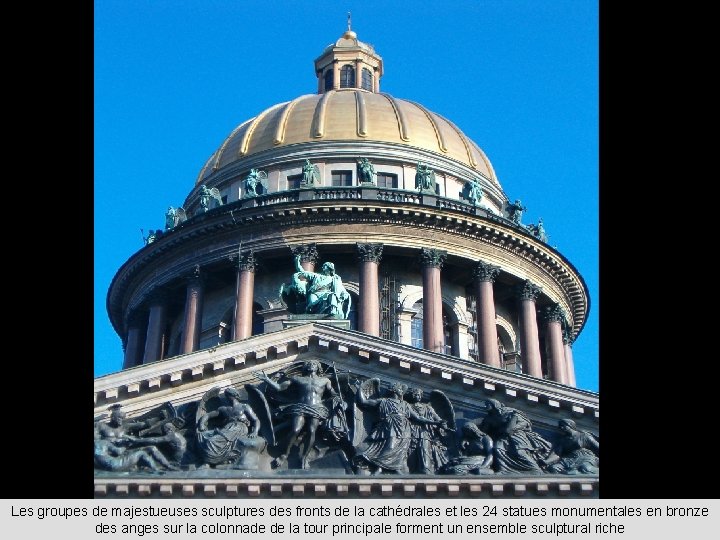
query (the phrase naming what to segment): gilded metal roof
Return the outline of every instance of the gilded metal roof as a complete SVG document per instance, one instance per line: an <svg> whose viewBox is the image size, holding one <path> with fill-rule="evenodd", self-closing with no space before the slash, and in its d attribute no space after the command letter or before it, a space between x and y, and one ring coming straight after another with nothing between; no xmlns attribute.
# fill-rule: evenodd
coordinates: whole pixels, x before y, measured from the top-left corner
<svg viewBox="0 0 720 540"><path fill-rule="evenodd" d="M290 145L318 141L375 141L393 143L427 150L457 161L478 171L499 185L492 166L482 150L450 121L414 102L395 98L386 93L376 93L354 88L327 91L322 94L303 95L291 101L274 105L235 128L201 170L196 183L201 183L211 173L255 153Z"/></svg>

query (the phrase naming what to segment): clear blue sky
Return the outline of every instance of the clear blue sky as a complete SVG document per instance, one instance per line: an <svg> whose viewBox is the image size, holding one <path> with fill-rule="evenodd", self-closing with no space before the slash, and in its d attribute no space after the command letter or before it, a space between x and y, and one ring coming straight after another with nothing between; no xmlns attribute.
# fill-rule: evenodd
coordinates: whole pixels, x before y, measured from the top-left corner
<svg viewBox="0 0 720 540"><path fill-rule="evenodd" d="M396 97L416 101L451 120L486 152L508 197L521 199L528 208L523 219L526 224L542 217L551 241L581 272L592 296L590 317L573 350L579 388L598 390L598 11L598 0L382 1L95 0L95 377L121 369L122 343L110 325L105 306L106 292L116 270L143 245L140 230L163 228L166 207L182 205L204 163L234 127L272 105L318 89L312 61L345 30L347 10L352 12L353 30L383 57L385 69L380 88Z"/></svg>

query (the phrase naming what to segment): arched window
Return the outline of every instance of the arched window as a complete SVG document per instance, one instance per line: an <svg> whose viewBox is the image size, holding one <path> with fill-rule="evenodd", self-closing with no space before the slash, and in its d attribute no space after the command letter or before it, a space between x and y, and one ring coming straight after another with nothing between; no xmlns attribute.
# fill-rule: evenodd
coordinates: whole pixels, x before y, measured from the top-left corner
<svg viewBox="0 0 720 540"><path fill-rule="evenodd" d="M373 75L371 71L367 68L363 68L362 71L361 87L366 90L373 91Z"/></svg>
<svg viewBox="0 0 720 540"><path fill-rule="evenodd" d="M346 65L341 68L340 77L340 88L355 88L355 71L354 66Z"/></svg>
<svg viewBox="0 0 720 540"><path fill-rule="evenodd" d="M331 68L325 72L324 79L324 89L327 90L332 90L334 85L333 74L333 69Z"/></svg>

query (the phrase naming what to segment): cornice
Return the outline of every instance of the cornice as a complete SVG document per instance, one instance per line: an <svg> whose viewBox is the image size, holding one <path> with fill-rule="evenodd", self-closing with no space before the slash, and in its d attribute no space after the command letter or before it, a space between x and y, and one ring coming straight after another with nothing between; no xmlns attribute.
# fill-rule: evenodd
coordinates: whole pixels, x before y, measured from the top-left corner
<svg viewBox="0 0 720 540"><path fill-rule="evenodd" d="M172 260L173 269L155 280L156 287L174 277L174 272L188 271L196 264L208 262L209 253L196 260L178 261L176 254L181 247L207 243L207 238L256 229L261 230L271 223L273 232L291 228L295 230L307 225L329 225L329 234L337 224L392 224L427 231L439 231L493 246L536 268L561 287L569 303L573 337L577 336L585 322L590 307L585 282L572 264L558 252L507 220L472 206L438 197L425 197L408 191L357 187L351 188L296 190L258 197L261 206L255 206L255 199L222 206L187 221L136 253L118 270L109 289L107 303L112 322L118 332L123 311L130 306L126 294L132 285L159 262ZM213 257L227 257L238 245L228 241L226 248L218 248ZM256 243L252 247L257 254L273 246ZM385 201L390 195L403 196L403 200ZM317 238L318 245L326 242L322 236ZM454 255L453 246L448 247L449 254ZM327 243L339 241L335 237Z"/></svg>
<svg viewBox="0 0 720 540"><path fill-rule="evenodd" d="M331 352L343 356L349 361L380 368L389 374L408 374L444 388L454 387L456 392L478 392L501 399L522 400L530 407L539 407L599 422L599 399L596 393L474 362L432 352L376 337L317 323L311 323L268 334L264 334L125 370L94 379L95 415L102 414L112 403L123 402L129 414L143 411L145 398L156 400L190 401L198 398L212 386L232 384L231 378L252 378L259 365L266 370L278 369L303 352Z"/></svg>

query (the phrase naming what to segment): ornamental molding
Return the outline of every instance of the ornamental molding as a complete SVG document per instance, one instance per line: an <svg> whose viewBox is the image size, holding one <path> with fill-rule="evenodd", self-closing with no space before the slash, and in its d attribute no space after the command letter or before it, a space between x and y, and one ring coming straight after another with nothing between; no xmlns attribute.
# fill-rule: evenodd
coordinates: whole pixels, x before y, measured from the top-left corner
<svg viewBox="0 0 720 540"><path fill-rule="evenodd" d="M561 496L599 498L599 481L597 477L571 478L520 477L512 478L481 478L465 477L461 479L450 478L446 479L438 478L429 479L407 478L401 482L391 478L381 479L357 478L348 479L308 477L296 480L288 479L246 479L240 478L222 479L98 478L94 479L94 497L101 498L155 496L191 498L206 497L248 497L261 498L287 496L312 498L341 497L379 497L414 498L418 496L441 498L506 496L504 497L557 497Z"/></svg>

